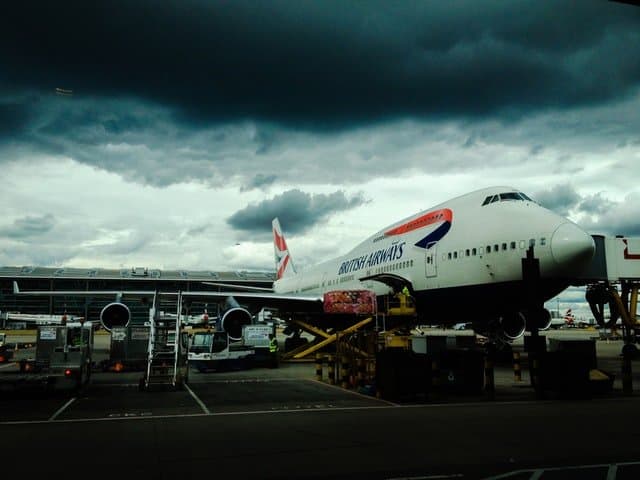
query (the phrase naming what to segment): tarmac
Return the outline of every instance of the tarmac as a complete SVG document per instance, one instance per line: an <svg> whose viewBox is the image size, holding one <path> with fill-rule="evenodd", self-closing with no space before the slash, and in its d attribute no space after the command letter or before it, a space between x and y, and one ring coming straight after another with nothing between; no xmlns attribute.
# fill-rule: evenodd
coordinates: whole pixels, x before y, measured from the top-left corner
<svg viewBox="0 0 640 480"><path fill-rule="evenodd" d="M495 401L483 395L442 395L404 403L391 402L315 380L315 363L282 363L280 368L202 373L192 371L187 389L157 388L147 392L137 390L141 372L94 372L91 384L80 392L64 388L49 394L34 390L3 394L0 398L0 425L3 474L31 478L47 475L71 478L274 478L398 479L565 478L640 479L640 430L637 425L638 394L623 396L620 377L621 341L597 341L598 367L617 373L612 392L576 399L553 397L538 400L523 367L523 381L515 382L510 365L497 365ZM96 361L107 355L108 337L96 336ZM640 386L640 360L633 361L634 387ZM28 355L28 349L16 354Z"/></svg>

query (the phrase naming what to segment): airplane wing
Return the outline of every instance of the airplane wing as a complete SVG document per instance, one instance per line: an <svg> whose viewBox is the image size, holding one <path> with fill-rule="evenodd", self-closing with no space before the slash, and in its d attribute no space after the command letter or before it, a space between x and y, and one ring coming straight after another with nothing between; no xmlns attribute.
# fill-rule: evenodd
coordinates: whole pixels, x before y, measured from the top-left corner
<svg viewBox="0 0 640 480"><path fill-rule="evenodd" d="M233 297L240 303L247 306L251 311L258 311L264 307L271 307L279 309L282 312L297 312L320 313L323 311L323 303L324 297L320 294L297 294L293 293L285 294L263 291L225 291L221 292L203 291L194 291L184 292L183 290L182 295L184 299L190 298L196 300L216 299L222 301L229 297Z"/></svg>
<svg viewBox="0 0 640 480"><path fill-rule="evenodd" d="M21 291L16 281L13 281L13 294L37 296L92 296L115 296L116 298L124 296L153 296L157 292L148 290L144 291L128 290L99 291L95 290L91 291L73 290L65 291L61 290L47 291ZM175 294L171 292L162 292L162 295L177 295L177 291Z"/></svg>
<svg viewBox="0 0 640 480"><path fill-rule="evenodd" d="M18 284L14 280L13 285L13 293L22 295L45 296L54 295L58 296L95 297L100 296L115 297L117 302L121 301L124 296L147 296L152 297L157 293L161 296L178 296L181 292L183 299L201 300L205 302L209 299L218 300L222 302L229 297L233 297L239 302L248 307L251 311L256 312L265 307L277 308L282 312L298 312L319 313L323 312L323 294L275 294L271 289L261 290L257 287L251 287L259 291L198 291L166 292L125 290L119 291L82 291L78 290L64 291L20 291ZM214 284L218 286L237 289L238 285L222 284Z"/></svg>
<svg viewBox="0 0 640 480"><path fill-rule="evenodd" d="M6 321L11 322L23 322L29 325L54 325L66 323L70 323L83 321L84 317L73 315L56 315L34 314L30 314L8 313L6 317Z"/></svg>
<svg viewBox="0 0 640 480"><path fill-rule="evenodd" d="M232 289L236 289L244 291L267 292L273 292L273 288L258 287L242 285L230 284L225 283L209 282L200 282L203 284L213 286L228 288Z"/></svg>

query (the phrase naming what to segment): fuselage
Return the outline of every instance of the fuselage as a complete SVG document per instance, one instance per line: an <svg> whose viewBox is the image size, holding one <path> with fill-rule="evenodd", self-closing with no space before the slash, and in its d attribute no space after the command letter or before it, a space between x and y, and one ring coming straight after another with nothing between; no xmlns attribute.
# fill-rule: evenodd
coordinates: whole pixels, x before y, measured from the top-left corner
<svg viewBox="0 0 640 480"><path fill-rule="evenodd" d="M395 223L377 232L343 256L278 280L274 284L274 291L281 293L322 293L333 290L368 289L379 295L392 293L392 289L384 277L405 280L421 311L441 317L463 302L479 313L497 314L505 310L517 310L525 300L522 285L522 260L531 246L540 266L540 279L536 290L540 302L548 300L566 288L573 277L583 271L594 253L594 239L572 222L546 209L511 187L490 187L458 197Z"/></svg>

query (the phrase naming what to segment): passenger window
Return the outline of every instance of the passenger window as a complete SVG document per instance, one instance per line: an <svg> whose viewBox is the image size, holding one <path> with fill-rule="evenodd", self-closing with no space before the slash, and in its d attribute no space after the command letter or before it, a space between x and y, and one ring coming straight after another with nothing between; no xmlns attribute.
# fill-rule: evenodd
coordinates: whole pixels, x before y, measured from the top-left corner
<svg viewBox="0 0 640 480"><path fill-rule="evenodd" d="M512 250L516 249L516 243L515 241L511 241L510 243L510 247Z"/></svg>
<svg viewBox="0 0 640 480"><path fill-rule="evenodd" d="M541 246L545 246L546 244L546 237L542 237L540 240L540 244Z"/></svg>
<svg viewBox="0 0 640 480"><path fill-rule="evenodd" d="M480 247L479 250L479 255L483 255L484 253L484 247Z"/></svg>
<svg viewBox="0 0 640 480"><path fill-rule="evenodd" d="M472 256L476 256L477 252L477 250L478 249L474 248L472 250Z"/></svg>
<svg viewBox="0 0 640 480"><path fill-rule="evenodd" d="M493 248L495 252L498 252L499 250L499 246L498 244L494 244Z"/></svg>
<svg viewBox="0 0 640 480"><path fill-rule="evenodd" d="M470 256L470 250L468 249L466 249L465 253L467 257Z"/></svg>
<svg viewBox="0 0 640 480"><path fill-rule="evenodd" d="M502 250L505 251L507 250L507 243L502 243Z"/></svg>
<svg viewBox="0 0 640 480"><path fill-rule="evenodd" d="M525 242L524 240L520 240L519 243L519 247L520 249L524 249L525 247Z"/></svg>
<svg viewBox="0 0 640 480"><path fill-rule="evenodd" d="M452 259L452 255L450 251L448 254L448 259L451 260Z"/></svg>
<svg viewBox="0 0 640 480"><path fill-rule="evenodd" d="M529 246L535 246L535 239L530 239L529 242Z"/></svg>
<svg viewBox="0 0 640 480"><path fill-rule="evenodd" d="M486 248L487 253L491 253L491 247L489 244Z"/></svg>
<svg viewBox="0 0 640 480"><path fill-rule="evenodd" d="M453 252L453 258L456 259L457 259L457 252Z"/></svg>

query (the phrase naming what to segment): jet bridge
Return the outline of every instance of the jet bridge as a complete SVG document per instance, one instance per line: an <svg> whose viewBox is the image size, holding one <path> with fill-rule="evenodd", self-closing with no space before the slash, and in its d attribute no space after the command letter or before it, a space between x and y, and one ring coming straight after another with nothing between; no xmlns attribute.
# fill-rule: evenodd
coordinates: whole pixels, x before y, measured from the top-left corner
<svg viewBox="0 0 640 480"><path fill-rule="evenodd" d="M575 279L574 285L587 287L586 298L596 321L601 327L615 328L618 320L621 320L625 343L634 345L631 349L636 350L635 346L640 340L640 322L637 315L638 292L640 288L640 237L627 237L623 236L607 237L600 235L593 235L596 247L595 254L590 267L583 276ZM609 315L607 320L606 311L607 306L609 311Z"/></svg>

